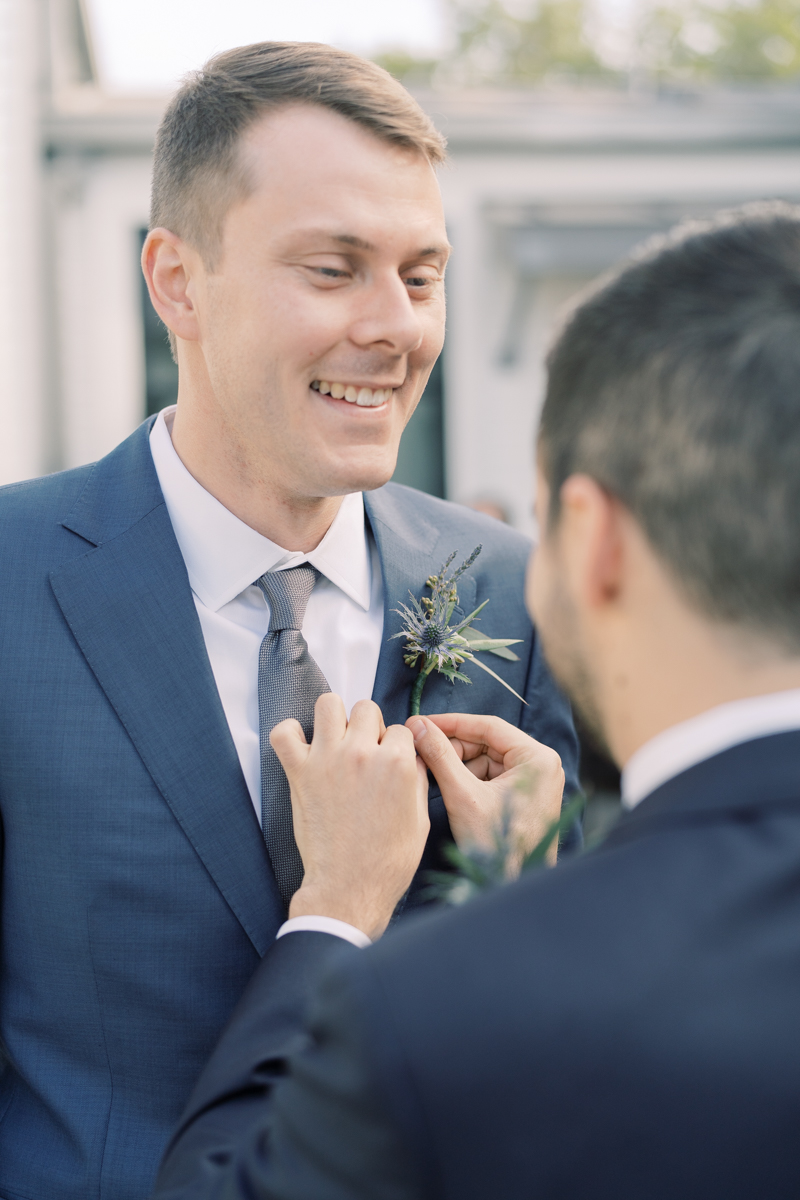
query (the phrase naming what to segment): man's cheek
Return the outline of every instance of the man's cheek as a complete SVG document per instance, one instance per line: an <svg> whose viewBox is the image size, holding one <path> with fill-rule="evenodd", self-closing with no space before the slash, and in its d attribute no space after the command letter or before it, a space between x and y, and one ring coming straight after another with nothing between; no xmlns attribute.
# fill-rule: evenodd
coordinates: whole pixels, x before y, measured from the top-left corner
<svg viewBox="0 0 800 1200"><path fill-rule="evenodd" d="M526 574L525 595L526 605L532 620L540 630L546 621L546 599L549 589L549 583L550 565L547 560L549 556L547 550L542 544L532 550Z"/></svg>

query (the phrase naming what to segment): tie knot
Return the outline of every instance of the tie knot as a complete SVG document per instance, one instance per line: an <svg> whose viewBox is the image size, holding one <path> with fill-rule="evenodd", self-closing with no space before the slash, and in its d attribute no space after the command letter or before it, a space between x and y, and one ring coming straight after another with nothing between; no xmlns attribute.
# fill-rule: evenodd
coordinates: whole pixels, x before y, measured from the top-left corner
<svg viewBox="0 0 800 1200"><path fill-rule="evenodd" d="M281 571L264 573L256 582L264 595L270 607L269 634L284 629L301 630L308 602L317 578L317 571L309 562L297 567Z"/></svg>

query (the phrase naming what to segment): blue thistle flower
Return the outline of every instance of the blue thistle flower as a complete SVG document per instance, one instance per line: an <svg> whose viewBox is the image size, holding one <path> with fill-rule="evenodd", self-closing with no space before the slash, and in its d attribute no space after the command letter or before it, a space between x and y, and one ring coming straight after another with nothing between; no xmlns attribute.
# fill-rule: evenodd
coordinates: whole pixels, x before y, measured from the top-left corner
<svg viewBox="0 0 800 1200"><path fill-rule="evenodd" d="M404 628L392 638L405 637L404 662L411 667L420 666L420 672L412 690L411 715L418 715L422 691L426 678L435 669L454 682L458 680L468 684L472 681L459 669L465 660L474 662L517 695L501 678L473 656L476 652L486 650L508 659L517 660L517 656L506 648L520 639L492 639L484 637L471 629L472 623L487 603L488 599L456 626L449 625L458 600L456 582L475 561L482 548L479 544L467 559L449 577L447 571L456 556L456 550L449 556L437 575L430 576L425 583L432 595L418 599L409 592L410 605L402 604L395 611L403 618Z"/></svg>

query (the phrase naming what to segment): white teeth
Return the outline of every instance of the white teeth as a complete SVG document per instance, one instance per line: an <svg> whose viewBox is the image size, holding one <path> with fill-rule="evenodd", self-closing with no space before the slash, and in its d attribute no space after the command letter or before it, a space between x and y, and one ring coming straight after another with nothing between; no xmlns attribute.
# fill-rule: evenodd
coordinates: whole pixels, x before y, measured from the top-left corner
<svg viewBox="0 0 800 1200"><path fill-rule="evenodd" d="M324 395L330 394L334 399L344 399L348 402L363 407L378 407L388 401L392 395L393 388L380 388L372 389L365 387L358 388L353 385L345 385L341 383L333 383L323 380L315 380L310 385L313 389Z"/></svg>

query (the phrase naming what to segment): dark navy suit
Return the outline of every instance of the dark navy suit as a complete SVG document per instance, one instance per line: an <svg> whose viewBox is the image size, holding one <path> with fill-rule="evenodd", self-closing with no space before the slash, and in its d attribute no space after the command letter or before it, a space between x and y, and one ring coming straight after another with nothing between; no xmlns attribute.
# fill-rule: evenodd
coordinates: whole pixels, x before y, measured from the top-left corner
<svg viewBox="0 0 800 1200"><path fill-rule="evenodd" d="M211 671L186 572L154 472L146 424L99 464L0 490L0 814L2 818L2 935L0 973L0 1197L5 1200L137 1200L148 1194L165 1143L202 1066L285 915ZM426 709L495 710L558 749L574 784L576 751L568 710L545 670L519 598L528 544L502 525L404 488L389 486L365 497L368 516L380 555L386 601L385 638L400 626L392 609L456 548L466 554L482 539L484 552L460 588L465 610L491 596L482 627L491 634L525 638L520 662L497 668L531 703L527 709L478 669L471 689L431 679L425 693ZM383 641L374 694L389 723L406 719L413 673L403 665L400 642ZM448 831L440 796L432 795L431 862ZM419 882L407 901L411 909L421 898Z"/></svg>
<svg viewBox="0 0 800 1200"><path fill-rule="evenodd" d="M338 947L326 935L296 933L279 940L265 958L198 1087L160 1175L159 1200L531 1200L794 1200L800 1191L800 731L766 737L729 749L662 785L621 821L599 849L446 915L422 916L365 951ZM305 1028L296 1015L323 972ZM297 996L293 1013L285 1002L291 979Z"/></svg>

